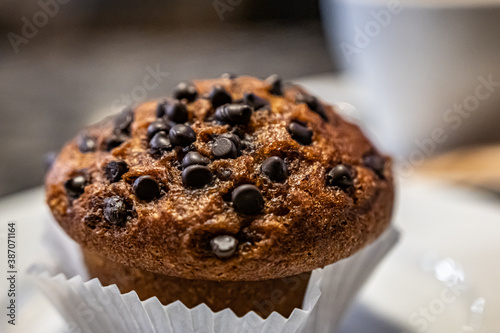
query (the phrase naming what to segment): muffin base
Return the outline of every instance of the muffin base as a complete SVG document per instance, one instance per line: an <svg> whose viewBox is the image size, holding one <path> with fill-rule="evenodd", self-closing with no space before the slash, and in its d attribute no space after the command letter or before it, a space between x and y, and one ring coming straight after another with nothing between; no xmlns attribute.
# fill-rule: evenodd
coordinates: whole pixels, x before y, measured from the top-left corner
<svg viewBox="0 0 500 333"><path fill-rule="evenodd" d="M184 279L151 272L141 269L120 264L87 250L83 249L84 260L90 276L99 278L102 285L116 284L123 294L134 290L142 301L152 297L157 297L162 304L166 305L178 300L189 308L204 303L214 312L229 308L238 316L243 316L252 310L265 319L274 311L275 311L287 318L295 308L301 308L311 273L307 272L298 275L277 279L257 281L225 281L221 282L208 280L196 280Z"/></svg>

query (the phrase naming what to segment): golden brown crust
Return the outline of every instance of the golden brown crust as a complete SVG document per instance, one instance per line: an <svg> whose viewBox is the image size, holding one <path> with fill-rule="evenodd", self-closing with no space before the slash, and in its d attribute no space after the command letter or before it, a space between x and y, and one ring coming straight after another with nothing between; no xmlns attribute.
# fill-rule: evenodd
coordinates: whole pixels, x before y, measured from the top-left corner
<svg viewBox="0 0 500 333"><path fill-rule="evenodd" d="M188 105L190 123L198 136L194 146L198 152L212 159L209 167L216 176L213 183L200 189L186 188L182 182L179 160L184 154L178 147L157 159L150 154L146 134L148 125L155 120L156 101L144 103L135 108L134 121L131 126L131 138L110 152L100 149L94 152L80 153L76 138L64 147L46 178L47 202L55 218L69 235L81 245L114 261L154 272L183 278L227 281L272 279L299 274L327 265L349 256L378 237L390 223L394 194L390 161L387 157L381 175L363 163L363 156L377 152L357 126L342 119L331 106L324 106L329 121L324 120L305 104L296 102L297 95L306 93L298 86L286 86L283 97L272 95L266 82L250 77L240 77L233 79L224 78L194 82L200 97ZM241 127L251 148L235 159L214 160L211 150L213 137L230 130L230 126L207 121L214 111L209 100L204 98L215 84L223 85L235 100L242 98L244 93L251 92L269 101L271 106L254 112L248 125ZM253 216L237 213L227 198L232 188L245 183L255 184L261 191L266 202L262 213ZM103 199L112 196L123 197L132 208L131 216L125 225L112 225L103 218ZM160 198L147 203L137 199L132 188L133 181L141 175L150 175L159 181L164 193ZM260 167L265 159L273 155L281 156L288 162L289 176L285 183L272 182L261 174ZM222 261L210 252L210 239L218 235L233 235L240 245L233 257ZM326 185L326 173L338 164L348 165L354 173L354 186L347 189ZM304 122L314 131L312 145L301 145L291 138L287 127L293 119ZM63 183L80 172L85 172L90 181L79 199L68 199ZM110 184L104 174L105 165L112 160L124 160L129 168L120 181ZM113 122L108 119L84 131L89 135L97 137L97 146L102 148L113 130Z"/></svg>

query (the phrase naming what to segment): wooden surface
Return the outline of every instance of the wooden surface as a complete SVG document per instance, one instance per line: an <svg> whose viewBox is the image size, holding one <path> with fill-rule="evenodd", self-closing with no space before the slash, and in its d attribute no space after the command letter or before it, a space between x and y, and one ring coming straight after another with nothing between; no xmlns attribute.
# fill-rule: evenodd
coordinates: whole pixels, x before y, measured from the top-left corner
<svg viewBox="0 0 500 333"><path fill-rule="evenodd" d="M420 169L422 173L450 181L491 191L500 194L500 145L493 145L489 146L483 146L459 149L445 154L440 155L428 160Z"/></svg>

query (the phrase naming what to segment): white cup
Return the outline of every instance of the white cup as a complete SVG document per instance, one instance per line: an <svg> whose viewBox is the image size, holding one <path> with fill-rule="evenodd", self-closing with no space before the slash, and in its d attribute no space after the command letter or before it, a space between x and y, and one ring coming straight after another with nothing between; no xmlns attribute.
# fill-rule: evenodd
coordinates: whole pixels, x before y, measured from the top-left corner
<svg viewBox="0 0 500 333"><path fill-rule="evenodd" d="M411 159L411 164L417 164L437 150L483 141L500 139L500 0L322 0L322 12L324 23L332 48L345 71L353 80L362 93L366 103L361 112L367 125L386 151Z"/></svg>

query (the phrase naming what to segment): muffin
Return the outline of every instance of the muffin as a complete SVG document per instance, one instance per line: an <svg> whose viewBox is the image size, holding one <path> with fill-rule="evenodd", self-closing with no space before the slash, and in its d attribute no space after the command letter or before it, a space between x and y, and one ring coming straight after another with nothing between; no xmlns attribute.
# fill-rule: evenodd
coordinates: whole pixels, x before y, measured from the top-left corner
<svg viewBox="0 0 500 333"><path fill-rule="evenodd" d="M205 302L214 312L230 307L239 317L252 310L265 318L274 310L285 316L301 306L311 271L349 257L381 235L389 224L393 205L394 191L390 159L380 154L359 128L340 117L333 107L325 104L299 86L284 83L276 74L263 81L253 77L224 75L220 78L180 83L169 97L127 108L117 115L85 129L63 148L46 176L46 193L48 206L59 224L81 247L89 274L105 285L116 284L122 293L134 290L142 300L155 296L165 305L178 300L190 308Z"/></svg>

